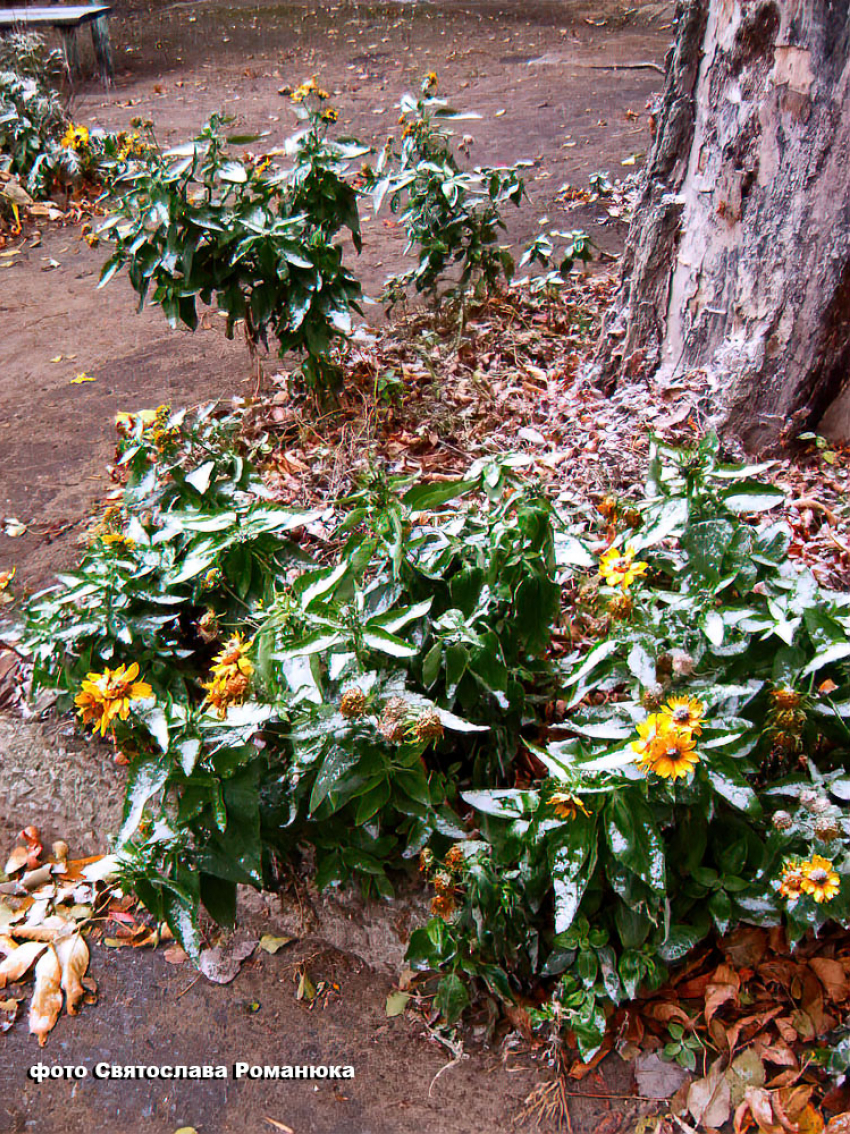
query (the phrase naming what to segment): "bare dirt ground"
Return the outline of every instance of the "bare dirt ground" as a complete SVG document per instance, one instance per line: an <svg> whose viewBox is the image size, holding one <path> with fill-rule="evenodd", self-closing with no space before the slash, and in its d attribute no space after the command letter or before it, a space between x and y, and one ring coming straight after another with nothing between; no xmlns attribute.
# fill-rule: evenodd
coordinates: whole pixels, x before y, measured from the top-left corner
<svg viewBox="0 0 850 1134"><path fill-rule="evenodd" d="M155 953L95 948L91 969L100 986L100 1003L60 1022L42 1053L20 1024L5 1036L0 1075L0 1132L169 1134L185 1124L204 1134L290 1129L296 1134L509 1131L540 1071L528 1052L505 1053L468 1038L465 1057L435 1079L451 1058L415 1019L386 1019L384 1008L398 957L377 943L394 935L397 955L404 935L389 929L397 912L324 908L307 939L276 955L249 961L233 984L217 987ZM111 20L119 76L108 92L89 82L75 96L75 120L124 129L135 115L153 118L164 142L183 141L216 109L235 115L239 131L268 131L267 149L279 144L296 124L281 89L315 73L334 96L344 130L380 145L395 123L394 103L430 69L439 71L441 89L461 108L475 110L473 161L488 165L529 158L529 202L511 222L510 240L525 241L545 213L554 227L588 228L607 253L618 253L625 231L594 208L566 215L555 198L565 182L584 187L595 169L625 175L621 162L648 148L646 100L661 84L658 66L671 38L668 6L604 2L327 4L288 3L269 7L198 0L150 10L125 9ZM169 331L158 310L136 314L133 294L120 277L102 291L94 290L104 253L81 242L78 228L49 226L0 263L0 452L0 521L18 518L28 529L14 539L0 532L0 570L15 564L23 586L33 590L73 563L87 515L107 488L114 414L168 402L177 405L247 393L252 374L244 344L224 340L221 318L210 312L196 334ZM105 750L69 736L68 722L0 722L0 833L7 837L31 821L69 840L76 855L103 849L119 809L120 773ZM157 1083L97 1082L33 1084L26 1069L40 1058L51 1064L138 1063L353 1063L358 1077L351 1083ZM581 1091L603 1097L570 1100L572 1131L628 1132L639 1112L636 1104L615 1098L628 1090L628 1072L618 1064L582 1083ZM359 272L371 295L399 264L404 238L385 216L367 220ZM339 993L311 1010L294 998L293 971L308 956L313 977L339 983ZM316 934L348 952L317 944ZM70 384L83 371L97 380Z"/></svg>

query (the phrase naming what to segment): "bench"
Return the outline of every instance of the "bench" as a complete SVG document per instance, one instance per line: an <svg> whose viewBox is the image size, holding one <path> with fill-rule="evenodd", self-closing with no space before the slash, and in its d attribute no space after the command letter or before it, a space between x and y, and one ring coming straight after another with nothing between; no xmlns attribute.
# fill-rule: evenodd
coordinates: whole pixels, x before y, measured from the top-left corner
<svg viewBox="0 0 850 1134"><path fill-rule="evenodd" d="M115 76L108 27L108 15L112 8L108 3L76 6L60 5L36 7L0 8L0 33L4 30L19 30L50 26L57 28L62 35L65 59L69 76L72 81L80 72L79 56L76 39L77 29L90 22L93 47L101 80L108 87Z"/></svg>

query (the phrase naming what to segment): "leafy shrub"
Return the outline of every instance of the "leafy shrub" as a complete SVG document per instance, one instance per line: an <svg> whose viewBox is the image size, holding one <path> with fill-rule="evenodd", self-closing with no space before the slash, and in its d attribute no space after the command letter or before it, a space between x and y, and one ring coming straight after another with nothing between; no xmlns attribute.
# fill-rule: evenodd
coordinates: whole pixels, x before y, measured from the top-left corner
<svg viewBox="0 0 850 1134"><path fill-rule="evenodd" d="M87 182L93 185L97 182L102 164L120 156L124 135L112 135L75 124L70 120L58 87L58 79L66 72L62 53L47 48L42 37L32 33L14 33L0 39L0 168L16 176L32 197L45 198L58 191L67 193Z"/></svg>
<svg viewBox="0 0 850 1134"><path fill-rule="evenodd" d="M435 294L439 282L453 266L460 266L460 276L451 290L456 297L487 294L497 289L501 281L510 281L514 268L513 257L498 241L505 228L501 210L508 201L518 207L524 197L524 185L519 173L522 163L506 168L478 167L469 172L462 169L455 151L453 131L446 128L446 122L481 117L454 111L435 94L437 79L433 72L425 78L418 98L406 93L400 103L403 137L398 150L388 141L369 180L376 212L386 197L393 213L400 212L408 237L406 251L417 249L418 266L388 281L387 296L393 300L400 298L406 287L413 285L417 291Z"/></svg>
<svg viewBox="0 0 850 1134"><path fill-rule="evenodd" d="M667 969L714 929L722 934L738 921L786 925L791 938L850 913L847 750L850 733L850 596L827 590L789 558L788 529L766 518L783 494L756 479L763 470L723 464L712 437L693 450L654 449L646 496L641 502L603 500L596 520L577 509L565 515L516 481L511 461L474 467L464 480L424 485L378 475L320 517L271 505L239 439L238 423L207 410L190 419L161 410L122 420L121 466L128 473L123 506L107 515L78 572L29 605L27 636L36 661L35 684L59 687L101 733L111 732L130 765L119 856L141 899L194 951L199 902L221 921L233 920L236 883L269 880L275 857L296 858L304 845L314 847L320 887L358 876L380 894L391 893L391 868L417 856L434 889L434 919L411 935L409 961L441 973L436 1004L453 1022L480 987L503 1001L546 985L550 995L530 1014L540 1028L571 1029L586 1056L600 1045L610 1006L660 984ZM553 629L567 627L568 653L552 650Z"/></svg>
<svg viewBox="0 0 850 1134"><path fill-rule="evenodd" d="M714 438L694 451L677 452L656 445L646 500L638 507L604 502L605 513L624 530L600 565L602 580L585 579L572 620L593 647L577 649L562 662L563 739L528 747L548 773L535 788L463 792L480 825L481 839L464 845L465 865L451 887L453 914L413 934L409 957L417 965L447 970L457 977L444 997L458 1014L466 999L457 981L474 975L492 987L494 966L508 974L515 989L527 984L529 974L560 977L555 995L537 1017L571 1028L585 1056L597 1049L605 1030L606 1008L662 983L667 965L680 959L713 929L722 934L741 921L773 925L784 919L792 940L832 918L847 922L850 831L842 806L850 796L846 775L850 596L827 591L788 558L790 536L785 526L743 518L775 507L783 494L753 479L760 470L722 465ZM588 542L570 534L563 553L580 571L597 566Z"/></svg>
<svg viewBox="0 0 850 1134"><path fill-rule="evenodd" d="M301 373L308 386L320 389L333 385L340 377L331 357L333 342L346 334L362 289L344 265L342 246L333 239L346 226L358 251L361 245L356 192L343 177L350 157L366 152L356 144L330 141L326 133L337 112L316 106L313 86L295 105L308 124L290 143L296 164L286 172L274 172L270 159L236 159L229 153L222 130L226 120L214 115L194 142L163 154L151 132L138 159L119 168L110 188L115 197L116 215L100 230L115 240L115 250L102 271L101 286L124 266L141 305L147 297L160 306L171 324L197 327L197 301L214 302L227 315L226 333L232 337L236 323L243 320L246 338L252 349L274 336L282 354L292 349L305 355Z"/></svg>
<svg viewBox="0 0 850 1134"><path fill-rule="evenodd" d="M27 635L35 660L35 685L57 687L101 733L111 733L130 764L125 821L118 837L125 868L143 900L193 948L193 922L199 897L215 917L229 917L237 882L260 884L276 853L292 858L305 843L315 846L320 885L361 875L383 894L391 892L385 866L414 856L435 836L446 844L465 833L453 808L458 777L474 784L508 768L534 686L546 684L546 666L539 660L557 604L549 506L510 488L510 471L488 466L459 483L407 487L378 478L342 505L332 564L315 563L307 553L312 515L272 506L239 446L235 423L206 410L190 421L161 407L156 413L121 417L120 465L127 477L122 508L107 510L78 571L30 603ZM521 624L511 616L518 607L528 616Z"/></svg>
<svg viewBox="0 0 850 1134"><path fill-rule="evenodd" d="M42 196L49 187L52 173L60 155L66 162L73 161L72 153L62 154L59 142L66 128L67 120L60 96L51 82L62 70L61 54L47 50L41 37L30 34L16 33L0 40L0 167L21 177L32 195Z"/></svg>

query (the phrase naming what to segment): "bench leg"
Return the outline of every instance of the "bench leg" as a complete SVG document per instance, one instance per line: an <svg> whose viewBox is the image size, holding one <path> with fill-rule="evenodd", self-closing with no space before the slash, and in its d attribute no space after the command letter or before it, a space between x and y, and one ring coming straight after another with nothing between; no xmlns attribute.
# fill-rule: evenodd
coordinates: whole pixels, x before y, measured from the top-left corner
<svg viewBox="0 0 850 1134"><path fill-rule="evenodd" d="M92 42L101 80L105 87L109 87L114 77L114 69L108 25L108 16L104 15L97 18L91 22Z"/></svg>
<svg viewBox="0 0 850 1134"><path fill-rule="evenodd" d="M72 86L80 74L80 62L76 34L76 28L60 28L62 39L64 56L70 82Z"/></svg>

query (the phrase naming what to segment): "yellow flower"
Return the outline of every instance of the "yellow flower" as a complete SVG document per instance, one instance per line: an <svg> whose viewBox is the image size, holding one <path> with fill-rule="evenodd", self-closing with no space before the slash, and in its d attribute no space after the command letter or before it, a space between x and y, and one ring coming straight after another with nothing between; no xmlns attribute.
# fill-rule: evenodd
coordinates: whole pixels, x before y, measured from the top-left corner
<svg viewBox="0 0 850 1134"><path fill-rule="evenodd" d="M5 591L15 576L16 572L16 567L13 567L9 570L0 572L0 592Z"/></svg>
<svg viewBox="0 0 850 1134"><path fill-rule="evenodd" d="M813 855L811 860L801 864L802 877L800 883L800 888L802 892L811 896L815 902L819 904L831 901L840 891L840 877L834 869L831 861L820 855Z"/></svg>
<svg viewBox="0 0 850 1134"><path fill-rule="evenodd" d="M662 778L681 778L691 773L700 759L699 754L694 751L696 743L690 731L669 724L669 718L661 714L650 714L646 720L638 725L639 741L632 742L631 747L636 752L638 768L646 774L651 772Z"/></svg>
<svg viewBox="0 0 850 1134"><path fill-rule="evenodd" d="M245 643L241 634L236 632L225 644L223 649L214 657L211 669L215 678L225 679L240 675L250 678L254 671L254 667L246 655L251 647L251 642Z"/></svg>
<svg viewBox="0 0 850 1134"><path fill-rule="evenodd" d="M212 676L209 682L201 683L207 694L204 703L215 709L219 718L223 720L230 706L242 702L249 687L254 670L254 666L246 656L251 644L243 641L241 634L237 633L226 642L224 647L215 657L211 668Z"/></svg>
<svg viewBox="0 0 850 1134"><path fill-rule="evenodd" d="M70 124L67 128L60 143L62 147L74 150L78 152L88 147L90 135L86 126Z"/></svg>
<svg viewBox="0 0 850 1134"><path fill-rule="evenodd" d="M339 115L338 111L333 108L329 108L321 113L321 120L330 123L334 123L338 121Z"/></svg>
<svg viewBox="0 0 850 1134"><path fill-rule="evenodd" d="M706 707L704 703L694 697L682 696L671 696L661 711L661 716L668 720L670 725L690 732L700 736Z"/></svg>
<svg viewBox="0 0 850 1134"><path fill-rule="evenodd" d="M612 586L620 586L624 591L636 580L638 576L644 574L648 568L648 563L641 561L634 562L636 551L633 545L629 544L623 551L615 547L611 547L605 552L600 561L599 571L602 578Z"/></svg>
<svg viewBox="0 0 850 1134"><path fill-rule="evenodd" d="M574 820L580 810L585 816L589 816L589 812L580 798L569 792L555 792L548 800L549 804L553 806L556 814L563 819Z"/></svg>
<svg viewBox="0 0 850 1134"><path fill-rule="evenodd" d="M83 724L93 723L94 732L99 730L103 737L116 717L126 721L129 714L131 701L143 700L151 696L152 690L148 683L136 680L139 674L139 664L133 663L128 668L123 665L114 670L105 669L103 675L91 672L82 683L81 691L74 699L83 718Z"/></svg>
<svg viewBox="0 0 850 1134"><path fill-rule="evenodd" d="M438 77L437 73L433 71L430 71L426 74L423 86L427 89L432 89L437 87L438 83Z"/></svg>
<svg viewBox="0 0 850 1134"><path fill-rule="evenodd" d="M128 550L133 550L135 546L135 542L127 537L123 533L107 532L101 536L102 542L108 545L123 543Z"/></svg>
<svg viewBox="0 0 850 1134"><path fill-rule="evenodd" d="M783 864L782 879L778 892L780 897L788 899L796 899L802 894L802 881L805 876L802 869L806 864L794 859L789 859Z"/></svg>

